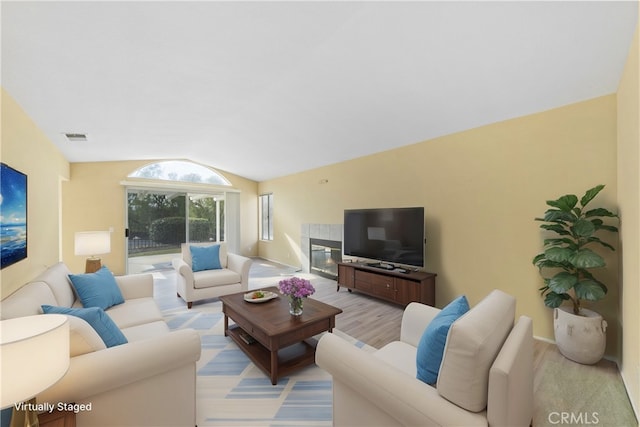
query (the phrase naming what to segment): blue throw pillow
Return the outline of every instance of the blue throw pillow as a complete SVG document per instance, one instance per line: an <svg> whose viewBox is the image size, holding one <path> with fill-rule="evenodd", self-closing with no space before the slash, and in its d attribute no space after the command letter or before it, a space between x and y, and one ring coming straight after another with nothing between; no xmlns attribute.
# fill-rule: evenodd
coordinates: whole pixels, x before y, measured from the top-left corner
<svg viewBox="0 0 640 427"><path fill-rule="evenodd" d="M219 253L220 249L220 245L212 245L210 246L190 246L190 250L192 259L192 271L196 272L204 270L221 269Z"/></svg>
<svg viewBox="0 0 640 427"><path fill-rule="evenodd" d="M442 360L448 332L453 322L469 310L468 302L465 296L463 295L450 302L428 325L423 334L418 345L416 358L417 368L417 378L426 383L432 385L436 383L440 367Z"/></svg>
<svg viewBox="0 0 640 427"><path fill-rule="evenodd" d="M115 279L115 278L105 265L101 269L94 273L82 274L70 274L69 277L75 290L79 297L84 308L93 307L98 307L106 309L114 305L124 303L124 299Z"/></svg>
<svg viewBox="0 0 640 427"><path fill-rule="evenodd" d="M102 339L107 347L111 347L127 343L127 339L110 317L105 312L102 308L95 307L85 308L75 308L59 307L47 305L42 305L41 307L44 313L63 314L75 316L83 319L93 327L93 328Z"/></svg>

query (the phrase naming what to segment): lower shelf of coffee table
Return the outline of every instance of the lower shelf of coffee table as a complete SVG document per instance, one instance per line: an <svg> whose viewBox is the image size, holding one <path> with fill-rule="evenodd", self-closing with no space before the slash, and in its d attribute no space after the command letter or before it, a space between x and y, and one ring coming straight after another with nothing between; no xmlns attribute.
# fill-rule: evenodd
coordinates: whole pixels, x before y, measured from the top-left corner
<svg viewBox="0 0 640 427"><path fill-rule="evenodd" d="M311 364L315 363L315 351L317 343L316 339L310 338L298 343L279 350L275 377L271 371L271 354L270 350L257 341L250 344L246 343L241 337L241 333L247 334L243 329L237 326L230 326L227 332L229 337L237 344L250 359L255 364L272 379L272 384L276 384L278 378L286 375L295 370Z"/></svg>

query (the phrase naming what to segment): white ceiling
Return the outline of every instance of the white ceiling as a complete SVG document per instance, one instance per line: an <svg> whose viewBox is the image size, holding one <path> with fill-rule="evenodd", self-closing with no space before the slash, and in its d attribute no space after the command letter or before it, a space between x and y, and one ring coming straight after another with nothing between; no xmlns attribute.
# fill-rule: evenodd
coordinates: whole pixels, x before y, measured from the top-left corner
<svg viewBox="0 0 640 427"><path fill-rule="evenodd" d="M269 179L608 94L616 91L635 29L638 3L634 1L548 2L340 2L89 2L2 2L2 85L71 162L172 158L188 159L258 181ZM64 132L88 133L89 142L68 142Z"/></svg>

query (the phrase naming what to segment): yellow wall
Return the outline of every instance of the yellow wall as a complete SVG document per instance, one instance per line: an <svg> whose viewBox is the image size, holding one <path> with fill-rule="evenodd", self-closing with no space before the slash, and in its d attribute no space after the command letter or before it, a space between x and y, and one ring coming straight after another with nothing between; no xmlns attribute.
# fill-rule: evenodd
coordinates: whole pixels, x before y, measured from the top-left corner
<svg viewBox="0 0 640 427"><path fill-rule="evenodd" d="M28 222L27 227L28 251L26 259L2 269L0 274L1 284L0 298L4 298L51 265L60 260L59 240L60 220L60 181L69 178L69 164L53 144L6 91L2 88L1 121L1 158L2 162L22 172L27 174L28 196L27 205Z"/></svg>
<svg viewBox="0 0 640 427"><path fill-rule="evenodd" d="M557 109L486 126L373 155L260 183L259 193L274 192L274 242L260 242L260 255L292 265L300 265L300 229L302 223L341 223L344 208L403 206L424 206L426 218L426 270L437 273L436 302L441 307L458 295L465 293L473 305L494 288L503 289L518 298L517 312L533 317L535 335L553 339L552 311L545 307L537 291L542 282L531 260L542 248L542 236L534 219L546 210L545 201L569 193L580 193L602 182L606 187L596 200L596 204L616 210L616 96L610 95ZM609 269L601 278L609 285L609 295L593 307L609 320L608 351L616 356L620 327L616 318L619 310L617 255L613 253L607 256ZM618 238L607 236L614 245Z"/></svg>
<svg viewBox="0 0 640 427"><path fill-rule="evenodd" d="M125 187L121 184L132 171L153 161L135 161L71 163L71 179L63 184L63 237L62 241L63 257L70 269L75 272L84 272L85 256L74 256L74 234L79 231L106 230L113 228L111 254L101 255L102 263L107 266L116 274L124 274L126 270L125 247L125 214L126 208ZM233 188L241 191L241 253L250 256L257 254L257 183L247 179L222 171L218 171L231 182Z"/></svg>
<svg viewBox="0 0 640 427"><path fill-rule="evenodd" d="M640 67L639 62L640 46L637 27L634 39L617 93L618 135L618 198L620 207L621 225L620 237L622 258L620 303L621 307L620 320L623 325L622 335L621 373L629 395L637 416L640 410L640 317L638 307L640 299L640 229L640 132L639 124L640 110L639 100L640 88Z"/></svg>

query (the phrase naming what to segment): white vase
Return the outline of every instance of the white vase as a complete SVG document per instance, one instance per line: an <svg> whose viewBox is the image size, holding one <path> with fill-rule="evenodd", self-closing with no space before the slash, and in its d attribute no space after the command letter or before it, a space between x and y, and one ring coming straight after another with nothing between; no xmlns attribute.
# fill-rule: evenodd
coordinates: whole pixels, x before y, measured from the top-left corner
<svg viewBox="0 0 640 427"><path fill-rule="evenodd" d="M601 360L604 354L606 343L606 333L607 322L597 313L591 310L585 309L581 309L581 315L575 315L571 307L560 307L554 309L554 331L556 344L561 354L569 359L582 364L594 364Z"/></svg>

